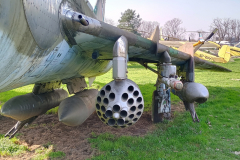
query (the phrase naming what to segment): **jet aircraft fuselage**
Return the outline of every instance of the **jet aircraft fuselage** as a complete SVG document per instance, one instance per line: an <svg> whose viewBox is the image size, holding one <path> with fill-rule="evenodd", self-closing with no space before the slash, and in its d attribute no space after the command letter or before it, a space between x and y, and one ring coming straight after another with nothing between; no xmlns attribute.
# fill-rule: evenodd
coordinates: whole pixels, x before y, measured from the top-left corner
<svg viewBox="0 0 240 160"><path fill-rule="evenodd" d="M0 92L2 92L30 84L57 81L70 78L79 77L95 77L107 72L112 66L112 62L94 59L92 58L92 54L95 50L102 46L101 41L93 41L89 42L89 39L92 40L93 36L89 36L85 34L79 35L79 45L71 45L66 42L64 35L62 35L59 16L59 10L62 0L47 0L43 1L27 0L0 0L0 71ZM78 4L72 4L72 6L89 16L94 16L85 1L78 1Z"/></svg>

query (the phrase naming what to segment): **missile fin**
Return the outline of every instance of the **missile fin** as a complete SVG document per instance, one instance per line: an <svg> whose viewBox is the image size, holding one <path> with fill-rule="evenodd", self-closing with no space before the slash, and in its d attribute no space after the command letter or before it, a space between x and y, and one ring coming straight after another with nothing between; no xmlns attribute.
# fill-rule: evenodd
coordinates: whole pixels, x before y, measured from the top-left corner
<svg viewBox="0 0 240 160"><path fill-rule="evenodd" d="M185 109L190 111L193 121L194 122L200 122L200 121L198 117L194 107L194 103L190 103L185 101L183 101L185 106Z"/></svg>

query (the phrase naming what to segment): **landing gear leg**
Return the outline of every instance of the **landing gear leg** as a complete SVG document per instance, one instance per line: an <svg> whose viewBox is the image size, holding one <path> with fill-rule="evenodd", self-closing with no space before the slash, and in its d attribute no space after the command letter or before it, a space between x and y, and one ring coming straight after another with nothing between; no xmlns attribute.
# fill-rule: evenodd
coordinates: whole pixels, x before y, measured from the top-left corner
<svg viewBox="0 0 240 160"><path fill-rule="evenodd" d="M155 90L153 94L152 109L152 121L155 123L162 122L165 114L169 115L166 117L170 117L171 109L171 99L170 94L171 88L176 90L180 90L184 87L183 86L182 82L178 80L178 76L176 74L176 66L172 65L169 61L167 63L163 63L159 64L158 69L158 77L156 85L157 89ZM169 53L165 52L165 56L166 55Z"/></svg>

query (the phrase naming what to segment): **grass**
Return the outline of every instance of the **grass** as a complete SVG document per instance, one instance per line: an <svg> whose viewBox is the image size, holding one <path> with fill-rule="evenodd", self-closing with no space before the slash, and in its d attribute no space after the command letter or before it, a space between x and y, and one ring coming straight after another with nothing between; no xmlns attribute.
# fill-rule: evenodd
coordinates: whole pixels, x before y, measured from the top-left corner
<svg viewBox="0 0 240 160"><path fill-rule="evenodd" d="M53 145L50 143L46 143L48 144L42 145L44 146L36 150L35 151L36 156L32 159L34 160L38 160L53 159L57 159L65 157L66 154L62 152L58 151L57 152L53 152Z"/></svg>
<svg viewBox="0 0 240 160"><path fill-rule="evenodd" d="M23 153L29 149L26 146L22 145L20 145L20 141L15 137L10 140L11 139L5 138L3 137L5 136L0 134L0 157L11 156L15 156L20 154Z"/></svg>
<svg viewBox="0 0 240 160"><path fill-rule="evenodd" d="M5 138L3 137L5 136L0 134L0 160L2 156L2 158L5 158L11 156L11 157L15 157L21 154L23 154L29 151L31 150L27 147L21 144L20 140L15 137L11 139ZM55 152L53 150L53 145L49 143L47 143L35 151L35 156L34 154L32 160L38 160L53 159L57 159L65 157L65 153L59 151Z"/></svg>
<svg viewBox="0 0 240 160"><path fill-rule="evenodd" d="M178 115L174 120L167 123L162 123L157 125L157 130L150 134L144 137L135 137L125 136L117 137L108 133L100 135L90 139L93 148L97 148L102 154L91 159L99 160L97 159L149 159L153 160L174 159L240 159L240 156L233 153L236 151L240 151L240 123L239 119L240 115L240 83L238 79L240 79L240 59L236 59L235 62L230 62L226 64L219 64L234 71L230 73L209 71L205 70L196 70L196 82L204 84L208 88L210 95L209 100L205 103L198 106L196 110L200 119L200 123L193 123L189 113L187 112ZM146 106L146 110L148 110L151 103L152 92L154 89L153 85L156 79L156 76L140 68L132 66L129 70L130 75L129 78L135 81L140 87L145 99ZM177 102L179 98L172 96L174 101Z"/></svg>
<svg viewBox="0 0 240 160"><path fill-rule="evenodd" d="M91 158L94 159L146 159L156 160L175 159L240 159L240 156L233 153L236 151L240 152L240 123L239 119L240 115L240 81L240 59L236 59L235 62L230 62L226 64L219 64L234 71L230 73L220 72L215 72L207 70L196 70L196 82L201 83L208 88L210 95L209 100L205 103L198 106L196 110L200 119L200 123L193 123L189 112L179 113L173 121L168 121L156 125L157 127L156 131L143 137L139 137L123 136L119 137L107 133L93 136L89 140L93 148L96 148L100 151L101 155ZM151 110L152 93L155 89L154 85L158 76L135 63L130 63L128 69L129 73L128 78L134 81L139 85L145 100L145 111ZM0 101L4 103L9 99L17 95L25 94L31 91L33 86L31 85L3 93L0 93ZM108 71L108 73L97 78L92 88L101 88L112 80L112 73ZM60 152L54 153L50 152L45 148L42 153L42 157L51 155L63 155L65 154ZM175 104L179 102L179 98L173 95L172 94L172 99ZM49 113L56 113L57 109L56 107L55 109Z"/></svg>

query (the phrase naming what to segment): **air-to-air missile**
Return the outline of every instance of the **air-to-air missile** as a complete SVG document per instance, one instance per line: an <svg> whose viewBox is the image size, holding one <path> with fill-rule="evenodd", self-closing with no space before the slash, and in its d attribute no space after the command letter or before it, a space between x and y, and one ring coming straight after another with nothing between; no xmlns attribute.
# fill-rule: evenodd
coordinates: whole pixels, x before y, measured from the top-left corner
<svg viewBox="0 0 240 160"><path fill-rule="evenodd" d="M81 92L77 93L73 96L66 99L62 101L59 107L58 112L59 121L60 121L66 125L71 126L77 126L83 123L95 110L95 106L96 98L99 90L93 89L90 90L85 90Z"/></svg>

